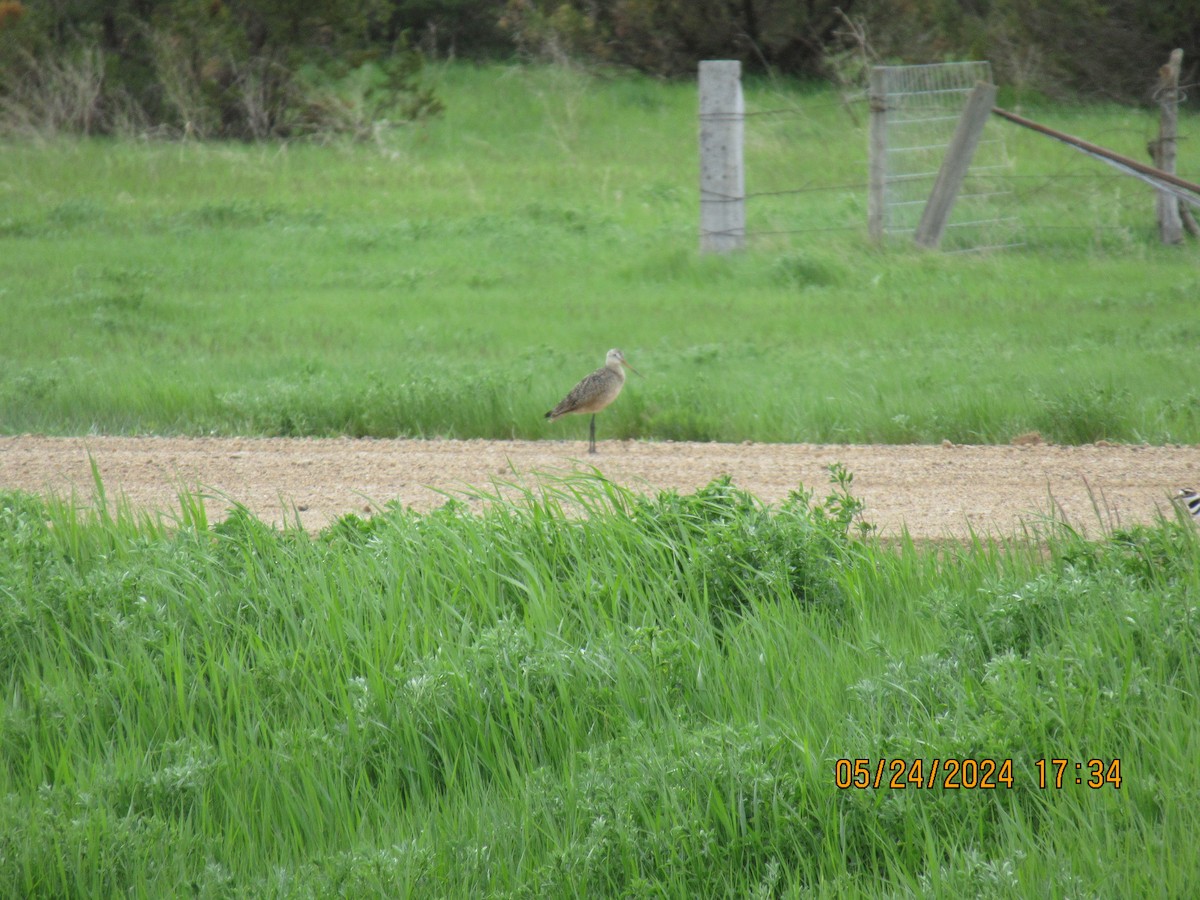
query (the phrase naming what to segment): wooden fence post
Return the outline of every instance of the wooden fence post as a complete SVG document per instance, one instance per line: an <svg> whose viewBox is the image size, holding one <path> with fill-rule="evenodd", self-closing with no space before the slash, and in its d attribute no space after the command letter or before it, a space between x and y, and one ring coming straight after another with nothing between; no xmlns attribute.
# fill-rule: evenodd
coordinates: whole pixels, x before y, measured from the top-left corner
<svg viewBox="0 0 1200 900"><path fill-rule="evenodd" d="M725 253L743 248L745 239L745 200L743 150L744 128L744 104L740 78L741 64L736 60L708 60L699 62L700 168L700 248L702 253Z"/></svg>
<svg viewBox="0 0 1200 900"><path fill-rule="evenodd" d="M884 237L886 200L885 192L886 176L887 126L886 93L886 73L883 67L876 66L871 69L868 96L870 112L869 127L868 218L868 237L875 243L881 243Z"/></svg>
<svg viewBox="0 0 1200 900"><path fill-rule="evenodd" d="M914 236L917 244L928 247L938 247L948 218L993 107L997 91L996 85L979 82L971 93L947 150Z"/></svg>
<svg viewBox="0 0 1200 900"><path fill-rule="evenodd" d="M1176 173L1176 151L1179 81L1183 50L1176 49L1171 52L1168 63L1160 69L1158 92L1160 107L1160 129L1158 138L1152 145L1152 155L1156 167L1172 175ZM1177 244L1183 241L1183 222L1180 212L1180 202L1174 193L1159 190L1156 194L1156 211L1161 241L1165 244Z"/></svg>

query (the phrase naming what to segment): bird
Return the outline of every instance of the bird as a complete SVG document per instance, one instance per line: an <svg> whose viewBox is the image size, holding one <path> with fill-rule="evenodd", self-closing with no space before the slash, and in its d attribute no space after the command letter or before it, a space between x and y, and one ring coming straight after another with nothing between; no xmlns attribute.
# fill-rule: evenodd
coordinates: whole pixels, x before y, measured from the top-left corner
<svg viewBox="0 0 1200 900"><path fill-rule="evenodd" d="M1200 492L1189 488L1179 489L1174 499L1181 509L1185 510L1194 521L1200 522Z"/></svg>
<svg viewBox="0 0 1200 900"><path fill-rule="evenodd" d="M605 365L585 377L551 410L545 414L545 418L552 422L565 415L591 413L589 436L589 453L596 454L595 431L595 414L613 402L621 392L626 378L623 368L628 368L640 375L626 360L621 350L613 348L607 352Z"/></svg>

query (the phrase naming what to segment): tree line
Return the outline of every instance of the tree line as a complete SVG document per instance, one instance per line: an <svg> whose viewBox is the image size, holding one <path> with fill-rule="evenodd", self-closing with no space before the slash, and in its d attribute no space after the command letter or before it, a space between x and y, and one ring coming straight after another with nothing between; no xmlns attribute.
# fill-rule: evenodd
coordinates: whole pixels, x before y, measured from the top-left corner
<svg viewBox="0 0 1200 900"><path fill-rule="evenodd" d="M294 0L22 0L0 3L0 122L6 130L109 132L156 129L201 137L264 138L347 133L367 137L383 122L409 121L439 112L440 104L420 78L422 58L530 58L627 67L659 77L691 77L701 58L739 58L749 71L853 81L870 62L912 63L960 59L990 59L1001 83L1052 96L1148 102L1155 69L1175 46L1185 48L1185 83L1192 81L1200 38L1200 0Z"/></svg>

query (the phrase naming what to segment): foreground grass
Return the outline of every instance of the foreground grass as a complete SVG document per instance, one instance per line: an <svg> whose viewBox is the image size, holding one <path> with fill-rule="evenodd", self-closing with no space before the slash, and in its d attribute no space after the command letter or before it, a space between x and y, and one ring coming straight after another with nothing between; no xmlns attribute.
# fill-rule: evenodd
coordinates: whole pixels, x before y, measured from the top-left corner
<svg viewBox="0 0 1200 900"><path fill-rule="evenodd" d="M446 118L394 135L383 146L261 146L88 142L6 146L0 221L0 431L214 433L539 437L550 433L540 415L615 345L644 373L603 419L607 436L669 439L1001 442L1030 429L1067 444L1097 439L1200 442L1200 360L1194 352L1200 262L1193 248L1161 248L1152 233L1150 190L1039 136L1007 132L1026 247L981 257L871 249L865 242L865 117L853 118L824 88L768 83L747 85L749 107L797 112L751 120L748 142L751 191L847 186L751 202L751 229L803 232L761 237L736 260L700 259L696 253L695 89L633 77L597 77L561 69L450 66L439 75ZM1139 157L1152 119L1135 110L1034 109L1035 117Z"/></svg>
<svg viewBox="0 0 1200 900"><path fill-rule="evenodd" d="M367 520L348 516L317 537L268 527L241 511L214 525L187 496L173 522L135 516L110 503L95 512L9 493L0 505L0 892L6 896L829 896L1185 896L1200 876L1199 665L1200 544L1188 523L1165 522L1091 543L1052 526L1034 542L891 548L857 536L854 501L840 488L811 510L803 494L770 511L723 481L692 495L639 498L597 478L579 478L473 516L454 504L423 516L392 507ZM837 759L1013 759L1011 789L837 789ZM1121 785L1077 786L1072 765L1061 788L1038 788L1035 760L1121 760Z"/></svg>

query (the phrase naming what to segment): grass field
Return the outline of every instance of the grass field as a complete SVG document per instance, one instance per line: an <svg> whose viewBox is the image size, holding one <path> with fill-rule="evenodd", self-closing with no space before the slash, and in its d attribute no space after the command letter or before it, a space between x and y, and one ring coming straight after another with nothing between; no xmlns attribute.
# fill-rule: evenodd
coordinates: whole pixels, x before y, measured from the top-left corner
<svg viewBox="0 0 1200 900"><path fill-rule="evenodd" d="M751 120L747 142L752 191L850 185L751 202L751 230L804 230L756 239L736 260L697 256L696 100L694 86L546 68L449 66L436 73L447 116L365 146L246 146L89 141L5 146L0 191L0 429L7 433L216 433L532 437L558 434L540 415L615 345L644 373L604 418L601 435L651 438L785 441L1000 442L1033 429L1056 441L1200 442L1200 363L1195 352L1200 263L1195 246L1164 248L1155 242L1150 189L1043 138L1013 129L1006 134L1026 247L983 256L872 249L865 239L865 109L846 111L825 88L768 82L746 85L749 108L795 108L796 115ZM1154 122L1149 113L1118 108L1027 107L1012 95L1001 101L1076 134L1140 157ZM1184 136L1196 130L1191 110L1181 116ZM1195 173L1184 141L1180 171Z"/></svg>
<svg viewBox="0 0 1200 900"><path fill-rule="evenodd" d="M348 516L319 536L270 529L243 513L213 525L187 496L173 520L136 517L111 502L96 513L9 493L0 505L0 892L7 896L393 897L668 896L1182 897L1200 880L1200 707L1199 541L1190 523L1165 522L1091 543L1049 523L1034 543L953 545L934 551L859 537L853 499L838 487L811 512L801 497L769 512L722 481L693 495L638 498L595 478L577 478L474 517L453 506L423 516L391 508L368 521ZM934 760L971 760L950 782L996 786L957 789L927 782ZM879 760L888 760L880 787L838 787L875 780Z"/></svg>

